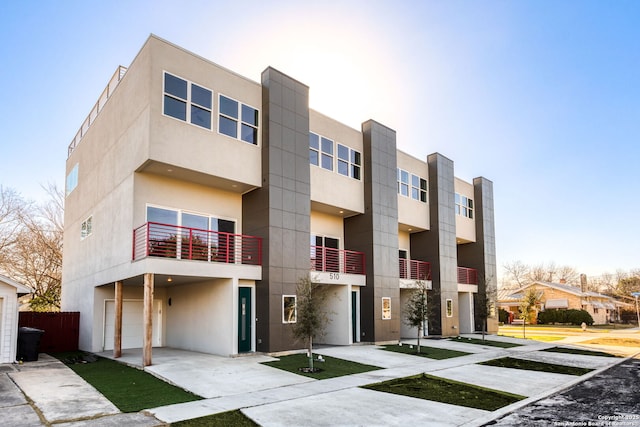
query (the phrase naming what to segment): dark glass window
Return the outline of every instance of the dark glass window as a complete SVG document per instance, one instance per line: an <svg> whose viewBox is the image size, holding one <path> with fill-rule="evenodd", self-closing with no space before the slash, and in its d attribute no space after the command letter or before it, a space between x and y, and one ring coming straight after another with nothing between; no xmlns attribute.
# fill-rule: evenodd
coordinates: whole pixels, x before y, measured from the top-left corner
<svg viewBox="0 0 640 427"><path fill-rule="evenodd" d="M319 162L319 156L318 151L311 149L309 151L310 160L310 164L312 164L318 166Z"/></svg>
<svg viewBox="0 0 640 427"><path fill-rule="evenodd" d="M165 94L164 99L164 114L181 120L186 121L186 102L173 98Z"/></svg>
<svg viewBox="0 0 640 427"><path fill-rule="evenodd" d="M315 149L318 150L319 150L319 137L317 134L311 133L309 135L309 143L310 147Z"/></svg>
<svg viewBox="0 0 640 427"><path fill-rule="evenodd" d="M211 128L211 112L202 108L192 105L191 108L191 123L209 129Z"/></svg>
<svg viewBox="0 0 640 427"><path fill-rule="evenodd" d="M243 122L253 126L256 127L258 126L258 111L255 109L249 106L242 104L242 120Z"/></svg>
<svg viewBox="0 0 640 427"><path fill-rule="evenodd" d="M184 80L169 74L165 73L165 92L174 96L187 100L187 81Z"/></svg>
<svg viewBox="0 0 640 427"><path fill-rule="evenodd" d="M196 85L192 83L191 89L192 87L191 99L192 103L194 103L200 106L210 110L212 105L212 92L209 90Z"/></svg>
<svg viewBox="0 0 640 427"><path fill-rule="evenodd" d="M219 129L220 133L230 136L230 137L237 138L237 123L236 121L220 115L219 122Z"/></svg>
<svg viewBox="0 0 640 427"><path fill-rule="evenodd" d="M220 109L220 113L235 119L238 119L238 102L226 97L221 95L220 98L220 103L219 107Z"/></svg>
<svg viewBox="0 0 640 427"><path fill-rule="evenodd" d="M255 145L258 141L257 134L257 128L247 125L243 123L241 127L241 139L244 141Z"/></svg>

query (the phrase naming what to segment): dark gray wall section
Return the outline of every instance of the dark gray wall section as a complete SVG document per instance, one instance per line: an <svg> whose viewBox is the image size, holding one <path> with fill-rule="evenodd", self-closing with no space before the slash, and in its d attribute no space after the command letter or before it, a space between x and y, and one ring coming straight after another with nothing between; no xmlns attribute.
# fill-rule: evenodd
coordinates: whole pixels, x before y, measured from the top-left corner
<svg viewBox="0 0 640 427"><path fill-rule="evenodd" d="M476 242L458 246L458 258L461 266L477 269L479 276L478 295L485 294L487 285L494 288L497 286L497 276L495 238L493 185L491 181L482 177L473 179L474 189L474 206L476 234ZM474 299L475 326L476 330L481 330L482 322L478 315L478 298Z"/></svg>
<svg viewBox="0 0 640 427"><path fill-rule="evenodd" d="M366 121L362 126L364 153L363 157L365 193L365 213L354 217L346 218L344 222L345 248L365 252L367 284L361 290L361 340L371 342L394 341L400 338L401 313L399 296L398 257L397 171L396 132L374 121ZM382 297L391 297L391 320L382 320Z"/></svg>
<svg viewBox="0 0 640 427"><path fill-rule="evenodd" d="M291 332L291 325L282 323L282 295L295 295L298 279L309 275L310 193L308 87L272 68L267 68L262 74L262 187L243 195L243 233L263 237L263 255L262 280L256 283L256 311L258 319L256 330L256 351L272 352L300 348L303 344L294 342Z"/></svg>
<svg viewBox="0 0 640 427"><path fill-rule="evenodd" d="M440 314L440 318L429 323L429 333L437 335L457 335L458 331L457 255L456 245L454 167L452 161L438 153L427 156L430 221L430 230L418 233L411 234L410 250L413 258L431 262L432 272L432 284L434 291L430 303L435 305ZM453 299L453 317L446 317L446 299ZM439 297L434 300L433 296Z"/></svg>

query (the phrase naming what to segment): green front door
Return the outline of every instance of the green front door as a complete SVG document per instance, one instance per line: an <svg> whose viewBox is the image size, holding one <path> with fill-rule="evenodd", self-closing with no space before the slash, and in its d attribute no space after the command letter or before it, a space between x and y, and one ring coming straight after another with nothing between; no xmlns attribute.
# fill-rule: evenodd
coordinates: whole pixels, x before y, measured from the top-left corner
<svg viewBox="0 0 640 427"><path fill-rule="evenodd" d="M251 341L251 288L245 287L239 287L238 328L238 353L246 352L250 352L252 348Z"/></svg>

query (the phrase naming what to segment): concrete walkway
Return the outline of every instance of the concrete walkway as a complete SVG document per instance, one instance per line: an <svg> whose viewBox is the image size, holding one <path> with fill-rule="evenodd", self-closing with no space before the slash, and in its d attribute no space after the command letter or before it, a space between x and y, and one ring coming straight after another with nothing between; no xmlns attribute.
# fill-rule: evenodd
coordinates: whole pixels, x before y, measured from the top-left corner
<svg viewBox="0 0 640 427"><path fill-rule="evenodd" d="M467 356L438 360L385 351L374 345L321 348L316 353L381 367L380 370L323 380L316 380L272 368L261 364L274 358L262 355L229 358L165 348L153 348L153 365L144 369L178 386L202 396L203 400L154 408L135 414L122 414L109 402L62 363L41 353L40 361L10 366L12 371L0 374L0 411L3 425L18 426L60 425L65 426L154 426L238 409L262 426L286 426L297 425L314 426L387 425L471 426L483 424L580 382L620 362L625 359L555 353L540 351L557 344L490 336L492 340L515 342L524 345L507 349L448 340L423 340L421 345L469 352ZM493 412L378 392L358 387L364 385L424 373L524 395L527 399ZM505 356L590 368L596 370L580 377L485 366L476 363ZM125 350L121 362L140 367L141 354L139 350Z"/></svg>

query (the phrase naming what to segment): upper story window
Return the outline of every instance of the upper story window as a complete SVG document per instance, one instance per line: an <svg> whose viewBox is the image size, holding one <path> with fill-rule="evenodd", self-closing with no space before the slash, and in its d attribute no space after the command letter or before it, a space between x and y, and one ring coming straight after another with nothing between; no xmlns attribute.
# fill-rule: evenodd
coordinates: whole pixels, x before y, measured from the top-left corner
<svg viewBox="0 0 640 427"><path fill-rule="evenodd" d="M85 239L87 237L92 234L92 216L91 216L86 219L86 220L82 222L81 227L81 239Z"/></svg>
<svg viewBox="0 0 640 427"><path fill-rule="evenodd" d="M455 193L455 211L456 215L460 215L468 218L473 219L473 201L472 199L458 193Z"/></svg>
<svg viewBox="0 0 640 427"><path fill-rule="evenodd" d="M219 132L230 137L240 139L248 143L257 145L258 143L259 113L257 109L220 94L219 99Z"/></svg>
<svg viewBox="0 0 640 427"><path fill-rule="evenodd" d="M212 91L196 84L164 72L164 100L163 113L167 115L207 129L211 129L212 117Z"/></svg>
<svg viewBox="0 0 640 427"><path fill-rule="evenodd" d="M77 187L78 183L78 164L77 162L69 173L66 178L66 194L67 196Z"/></svg>
<svg viewBox="0 0 640 427"><path fill-rule="evenodd" d="M427 181L417 175L408 172L399 168L397 170L398 194L407 197L411 197L412 199L427 203Z"/></svg>
<svg viewBox="0 0 640 427"><path fill-rule="evenodd" d="M341 174L359 180L361 179L361 153L346 146L339 144L337 146L338 161L337 159L337 171Z"/></svg>
<svg viewBox="0 0 640 427"><path fill-rule="evenodd" d="M310 164L316 165L328 170L333 171L334 153L334 141L325 137L309 132L310 156Z"/></svg>

